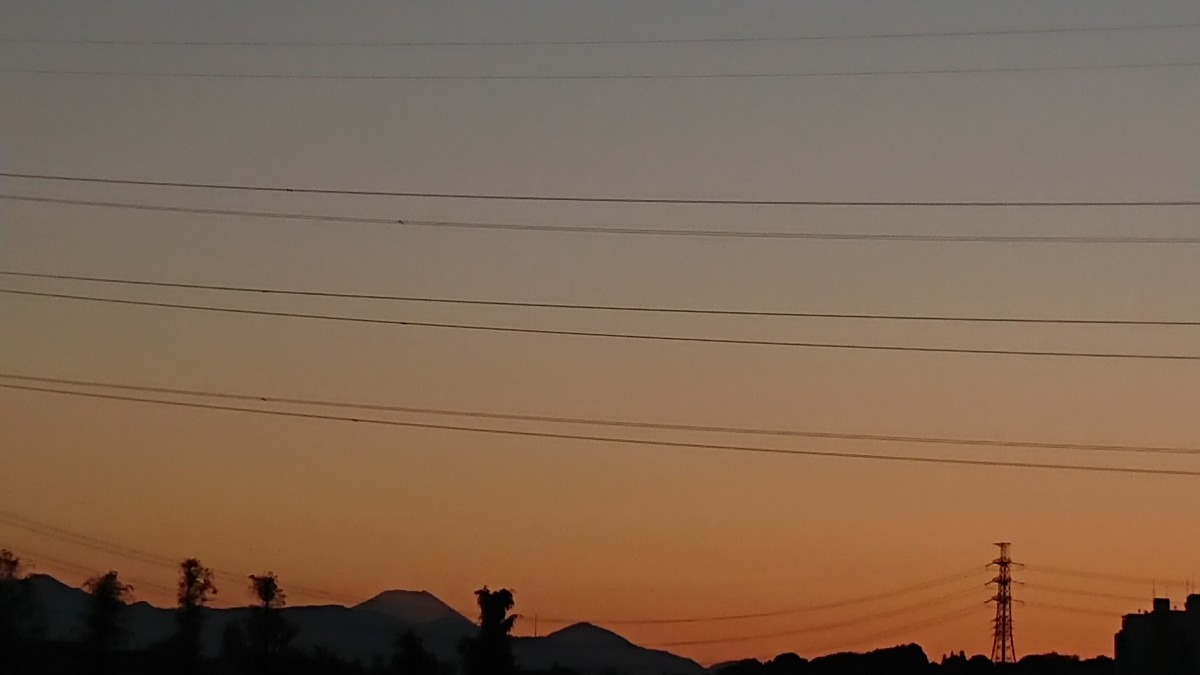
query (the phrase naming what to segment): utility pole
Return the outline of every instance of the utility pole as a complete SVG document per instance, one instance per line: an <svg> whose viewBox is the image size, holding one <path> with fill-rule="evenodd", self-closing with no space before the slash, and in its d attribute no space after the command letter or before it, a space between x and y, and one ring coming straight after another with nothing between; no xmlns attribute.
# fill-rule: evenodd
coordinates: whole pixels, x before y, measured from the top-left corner
<svg viewBox="0 0 1200 675"><path fill-rule="evenodd" d="M994 622L991 660L995 663L1016 663L1016 655L1013 637L1012 594L1012 586L1013 582L1011 574L1012 566L1016 564L1012 560L1009 552L1010 542L996 543L1000 550L999 557L990 563L989 567L997 567L997 575L988 584L996 586L996 594L989 600L997 605Z"/></svg>

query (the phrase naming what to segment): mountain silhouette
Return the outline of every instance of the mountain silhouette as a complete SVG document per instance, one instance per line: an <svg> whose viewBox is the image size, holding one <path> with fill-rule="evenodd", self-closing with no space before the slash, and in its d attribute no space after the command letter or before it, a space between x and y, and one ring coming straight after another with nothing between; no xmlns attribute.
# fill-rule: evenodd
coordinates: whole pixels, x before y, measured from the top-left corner
<svg viewBox="0 0 1200 675"><path fill-rule="evenodd" d="M456 620L468 623L472 623L469 619L427 591L391 590L381 593L366 601L356 605L353 609L369 610L404 620L413 623L429 623L445 620Z"/></svg>
<svg viewBox="0 0 1200 675"><path fill-rule="evenodd" d="M280 613L298 629L293 645L308 652L319 647L345 659L358 659L363 662L390 657L396 636L411 629L421 640L426 649L444 663L458 663L460 641L478 634L478 625L426 591L391 590L352 607L336 605L293 606L283 608ZM550 670L556 665L587 675L623 672L632 675L702 675L706 670L694 661L666 652L643 648L602 627L581 622L540 638L514 638L513 650L522 668L533 670ZM82 623L90 599L85 591L65 584L51 576L38 574L26 579L47 617L46 637L52 640L78 641L82 634ZM127 648L146 649L165 642L176 631L175 610L138 602L128 606L124 618L128 632ZM205 608L203 612L202 651L212 657L219 652L223 633L228 625L245 621L250 615L249 607Z"/></svg>
<svg viewBox="0 0 1200 675"><path fill-rule="evenodd" d="M706 670L695 662L668 652L641 647L612 631L589 623L577 623L540 638L519 638L514 641L514 652L520 664L526 669L548 671L556 666L583 673L621 672L630 675L658 675L662 673L681 675L698 675Z"/></svg>
<svg viewBox="0 0 1200 675"><path fill-rule="evenodd" d="M602 648L621 648L634 645L628 640L612 631L587 622L580 622L551 633L545 637L547 642L551 642L557 645Z"/></svg>

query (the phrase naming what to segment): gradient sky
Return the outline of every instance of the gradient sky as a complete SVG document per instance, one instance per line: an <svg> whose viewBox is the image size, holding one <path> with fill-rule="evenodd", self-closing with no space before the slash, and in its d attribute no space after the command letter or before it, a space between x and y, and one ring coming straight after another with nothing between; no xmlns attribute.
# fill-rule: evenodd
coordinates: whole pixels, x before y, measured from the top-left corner
<svg viewBox="0 0 1200 675"><path fill-rule="evenodd" d="M467 612L478 585L511 586L525 616L607 619L753 612L872 594L975 568L975 577L871 606L726 624L618 628L645 644L800 630L978 589L977 597L818 633L674 649L704 661L921 640L931 654L990 648L985 564L1003 539L1030 568L1017 617L1017 650L1109 653L1120 613L1149 606L1151 587L1037 575L1036 565L1157 579L1189 579L1200 563L1195 479L773 457L474 435L196 411L0 390L0 510L166 556L196 555L222 570L276 570L284 580L357 601L386 588L426 588ZM1150 200L1200 197L1200 69L748 80L422 82L178 79L0 74L0 163L6 171L367 189L704 198L891 200ZM459 409L873 433L1194 446L1200 433L1200 365L1185 363L830 351L495 334L224 315L0 295L0 369L37 375ZM325 290L525 300L814 311L1196 319L1200 314L1200 247L1013 245L732 240L447 230L283 222L0 202L0 268L14 270ZM211 40L497 40L757 36L1198 23L1200 10L1193 1L827 2L355 3L160 3L2 2L0 35L7 38ZM1107 33L701 45L382 48L126 46L4 43L4 68L363 73L645 73L945 68L1197 61L1196 28ZM500 203L257 195L3 180L3 192L166 204L436 219L662 227L948 233L1195 234L1196 209L910 210ZM839 342L1196 353L1198 328L1013 327L646 316L237 297L181 291L119 289L6 278L0 286L428 320ZM112 566L151 584L172 584L172 571L0 524L0 542L71 581ZM780 447L1200 469L1197 460L810 441ZM925 629L896 630L977 602L975 614ZM1147 600L1070 596L1032 588L1037 582ZM1048 610L1035 602L1100 611L1095 615ZM767 444L763 439L690 437L698 440ZM152 586L137 597L167 602Z"/></svg>

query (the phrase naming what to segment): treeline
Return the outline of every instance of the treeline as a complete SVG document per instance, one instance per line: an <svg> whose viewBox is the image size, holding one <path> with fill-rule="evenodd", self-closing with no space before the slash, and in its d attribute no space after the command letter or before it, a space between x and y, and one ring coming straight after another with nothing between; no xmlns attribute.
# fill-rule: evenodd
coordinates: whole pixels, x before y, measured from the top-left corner
<svg viewBox="0 0 1200 675"><path fill-rule="evenodd" d="M390 658L376 657L368 663L344 659L322 647L303 650L295 645L298 629L285 615L286 593L274 572L250 575L246 581L254 599L243 618L225 627L216 653L206 652L202 639L207 615L204 610L217 593L213 572L194 557L180 562L172 636L145 649L129 649L126 616L133 590L115 570L93 577L83 585L89 597L74 640L47 639L47 617L17 555L0 548L0 675L158 675L169 672L184 675L481 675L536 675L519 669L512 652L515 598L510 590L478 590L479 630L458 644L459 660L441 662L411 629L401 632L394 637ZM1030 656L1015 664L993 664L987 657L952 654L932 663L919 645L908 645L861 654L841 653L808 660L794 654L783 654L767 661L744 660L719 667L714 675L1117 675L1113 660L1105 658L1086 660L1060 655ZM556 668L550 675L575 675L568 670Z"/></svg>
<svg viewBox="0 0 1200 675"><path fill-rule="evenodd" d="M962 653L945 656L938 662L931 662L919 645L907 645L864 653L840 653L808 660L794 654L782 654L768 661L746 660L725 665L717 670L716 675L1007 675L1116 675L1117 671L1113 660L1105 657L1087 660L1056 654L1029 656L1014 664L995 664L987 657L980 655L969 657Z"/></svg>
<svg viewBox="0 0 1200 675"><path fill-rule="evenodd" d="M187 675L454 675L519 675L511 649L514 598L510 590L477 590L481 626L477 635L464 639L459 647L462 665L440 662L411 630L396 635L390 659L376 658L370 663L344 660L324 649L301 650L293 646L298 630L283 614L287 594L273 571L249 576L247 582L255 600L246 618L225 628L218 655L205 654L202 644L206 606L217 593L213 572L194 557L180 562L173 637L148 649L127 650L126 611L134 589L113 570L90 579L83 585L89 596L87 611L80 618L78 640L47 640L45 609L41 608L19 557L0 548L0 673L7 675L158 675L166 672Z"/></svg>

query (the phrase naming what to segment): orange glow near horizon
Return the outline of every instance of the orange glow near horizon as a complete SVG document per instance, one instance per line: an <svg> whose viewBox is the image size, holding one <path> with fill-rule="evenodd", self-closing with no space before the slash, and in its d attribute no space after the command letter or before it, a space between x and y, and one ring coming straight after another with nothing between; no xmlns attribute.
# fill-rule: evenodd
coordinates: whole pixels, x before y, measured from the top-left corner
<svg viewBox="0 0 1200 675"><path fill-rule="evenodd" d="M783 595L761 593L769 587L763 584L735 585L722 592L706 588L707 598L697 598L697 588L570 588L556 593L537 588L518 596L517 636L545 635L576 621L588 621L605 627L641 645L671 651L706 665L741 658L767 659L789 650L809 658L837 651L862 651L913 642L922 645L933 661L950 652L988 653L992 605L984 605L986 573L981 568L978 574L950 585L956 600L933 604L951 594L935 589L849 607L798 613L790 616L663 626L621 624L627 620L754 613L780 608ZM1112 640L1122 614L1146 610L1151 596L1141 605L1133 601L1061 599L1045 595L1046 603L1017 608L1017 639L1021 655L1053 651L1087 656L1112 655ZM111 560L113 564L95 564L97 573L114 567L134 583L135 599L170 607L172 574L159 565L140 564L50 541L38 543L38 536L17 536L6 540L28 543L30 572L50 574L69 584L80 585L88 573L58 557L39 553L50 550L84 560ZM317 587L337 598L316 596L307 590L315 577L308 576L302 590L290 589L290 605L345 604L365 600L385 588L362 588L356 583ZM213 607L233 606L250 601L244 586L225 578ZM441 590L434 593L468 617L474 618L469 592L451 593ZM790 597L809 606L838 599L825 588L814 588L807 593ZM612 608L605 613L594 613L587 608L605 605ZM1068 581L1065 586L1086 590L1088 584ZM297 565L278 564L271 569L293 570ZM539 607L557 608L553 617ZM761 634L769 637L738 639Z"/></svg>
<svg viewBox="0 0 1200 675"><path fill-rule="evenodd" d="M995 551L984 536L941 536L942 532L970 531L992 500L987 482L971 482L973 469L943 468L904 515L864 505L888 503L907 491L898 469L870 464L779 461L747 462L717 455L705 471L680 465L677 457L642 456L642 473L628 476L612 499L575 478L606 476L629 458L579 454L572 466L541 467L565 479L493 485L494 467L447 467L462 489L458 494L423 485L422 477L378 466L402 461L382 448L394 441L387 433L347 425L313 424L286 446L264 442L287 427L264 431L241 419L262 459L183 491L171 487L191 474L163 458L125 467L120 488L91 481L94 469L58 477L58 489L47 493L40 477L49 475L55 447L67 447L81 431L94 440L124 428L106 463L159 434L126 426L136 421L179 431L170 452L199 457L213 420L198 412L169 412L157 421L134 408L85 404L70 413L80 423L58 429L27 423L24 481L4 479L5 511L155 555L197 556L217 570L244 573L272 570L280 574L292 604L354 604L387 589L428 590L474 619L472 590L485 584L515 589L518 635L545 634L574 621L592 621L645 646L660 647L708 664L744 657L767 658L789 650L805 656L918 642L933 660L948 652L987 653L990 647L989 562ZM1160 581L1157 589L1182 599L1183 588L1166 581L1189 576L1177 560L1196 559L1195 543L1179 536L1160 552L1149 550L1192 516L1126 526L1120 513L1104 513L1113 528L1142 534L1140 543L1107 552L1104 568L1094 564L1104 540L1066 540L1039 526L1037 510L1015 502L1007 522L1024 522L1013 556L1030 567L1016 574L1029 588L1017 587L1017 643L1020 654L1053 651L1089 656L1109 654L1121 614L1148 608L1152 586L1058 575L1057 568ZM174 572L168 565L145 562L73 543L66 537L0 521L0 540L41 570L76 585L90 573L116 568L134 584L138 599L169 606ZM1064 502L1059 474L1022 473L1029 503L1057 499L1059 521L1071 532L1096 528L1096 513ZM360 454L378 457L371 469L334 462L311 467L278 463L284 454L305 446L322 447L349 431ZM875 484L838 523L797 517L789 537L782 528L786 514L846 502L821 484L837 480ZM618 623L626 620L721 616L829 605L867 596L890 596L846 606L758 618L663 625ZM1100 486L1105 500L1134 499L1143 485L1119 477L1075 481L1079 500ZM28 421L47 410L42 399L9 396L5 409ZM217 606L246 602L245 583L225 576ZM458 438L428 434L419 453L448 453ZM642 517L643 506L665 490L672 495ZM708 489L679 491L667 487L669 479ZM903 529L909 520L920 521L919 531ZM559 462L551 452L538 462ZM342 496L333 510L331 490ZM473 490L479 502L462 501ZM170 508L143 509L154 502Z"/></svg>
<svg viewBox="0 0 1200 675"><path fill-rule="evenodd" d="M782 616L668 625L624 625L626 621L752 613L785 609L802 601L807 606L836 603L841 598L820 586L790 597L792 604L780 604L786 597L764 583L703 588L665 585L650 588L590 586L553 590L535 587L518 595L516 636L545 635L577 621L588 621L607 628L641 645L669 650L707 665L740 658L768 659L789 650L809 658L838 651L862 651L913 642L922 645L933 661L950 652L988 653L992 605L985 605L987 572L981 568L974 574L936 588L841 608L819 609ZM1131 600L1062 599L1041 593L1033 607L1016 606L1020 655L1053 651L1090 656L1111 655L1112 640L1121 614L1147 610L1151 594L1141 606ZM135 587L134 599L161 606L172 606L171 572L161 565L140 563L93 551L4 527L0 529L18 552L29 550L25 557L29 572L50 574L71 585L81 585L88 575L115 568ZM283 578L290 605L329 604L353 605L391 587L367 588L351 582L313 587L314 575L300 576L301 565L280 563L270 569L292 571L302 590L288 589L286 574ZM213 607L235 606L250 601L246 586L225 577ZM469 618L475 619L469 591L453 593L442 589L432 592ZM111 562L94 564L94 572L66 558ZM1087 590L1087 583L1059 581L1055 586ZM1053 576L1030 573L1018 576L1054 580ZM610 607L605 613L588 609L598 606ZM880 594L893 590L875 585ZM556 608L553 616L541 608ZM874 594L865 587L861 596ZM317 589L329 596L313 595Z"/></svg>

